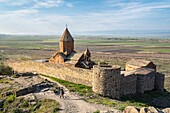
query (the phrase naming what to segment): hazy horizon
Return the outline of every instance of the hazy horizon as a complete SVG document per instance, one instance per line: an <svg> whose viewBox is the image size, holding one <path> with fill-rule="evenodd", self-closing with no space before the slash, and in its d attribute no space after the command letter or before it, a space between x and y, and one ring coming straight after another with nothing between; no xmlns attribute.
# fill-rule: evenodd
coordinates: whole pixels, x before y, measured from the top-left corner
<svg viewBox="0 0 170 113"><path fill-rule="evenodd" d="M168 38L169 40L170 36L170 31L168 30L106 30L102 31L93 31L77 32L72 32L70 33L74 36L109 36L114 38L117 37L128 37L133 38L137 37L141 38L139 37L143 38L141 37L150 38ZM30 35L37 36L35 35L40 36L58 36L60 37L62 33L60 35L59 33L53 34L55 33L49 34L29 34L31 33L26 34L22 33L23 34L0 34L1 35L27 35L25 36L29 35L28 36Z"/></svg>

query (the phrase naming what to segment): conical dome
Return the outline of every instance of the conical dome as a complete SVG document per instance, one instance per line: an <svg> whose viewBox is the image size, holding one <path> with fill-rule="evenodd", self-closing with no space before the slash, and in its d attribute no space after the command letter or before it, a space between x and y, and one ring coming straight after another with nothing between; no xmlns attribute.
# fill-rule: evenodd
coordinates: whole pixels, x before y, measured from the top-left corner
<svg viewBox="0 0 170 113"><path fill-rule="evenodd" d="M60 41L74 41L74 40L69 31L68 28L66 28L60 39Z"/></svg>

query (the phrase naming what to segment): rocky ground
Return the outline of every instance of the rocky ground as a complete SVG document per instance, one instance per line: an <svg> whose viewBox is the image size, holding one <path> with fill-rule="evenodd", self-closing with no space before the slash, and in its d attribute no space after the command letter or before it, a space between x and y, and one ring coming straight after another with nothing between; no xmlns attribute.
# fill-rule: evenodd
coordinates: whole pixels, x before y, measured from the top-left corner
<svg viewBox="0 0 170 113"><path fill-rule="evenodd" d="M13 91L9 90L10 88L13 89L12 87L16 87L17 85L17 89L14 90L17 92L19 92L16 100L22 101L23 99L28 101L30 105L36 105L38 100L44 100L46 99L53 100L57 101L60 105L60 108L58 109L60 113L92 113L96 112L97 113L100 111L100 113L122 113L122 111L117 110L111 107L99 104L94 104L86 102L83 98L76 93L71 92L66 88L60 84L50 79L40 75L27 73L25 74L21 74L17 78L6 76L7 77L1 76L0 77L4 79L0 83L1 94L2 96L2 91L5 87L7 90L3 92L3 94L9 95L8 94L8 93ZM144 107L140 109L137 109L132 106L127 106L123 112L124 113L170 113L170 108L167 108L161 111L153 107L146 108ZM64 88L65 93L65 97L64 99L59 97L59 94L52 89L55 87L60 87ZM36 109L36 113L41 113L42 111L38 104L34 109ZM33 86L37 87L33 90L31 91L30 87L35 87ZM2 101L0 101L0 107L2 107ZM22 111L26 112L28 108L26 108ZM24 89L29 89L26 91L22 89Z"/></svg>
<svg viewBox="0 0 170 113"><path fill-rule="evenodd" d="M102 112L107 111L115 111L113 112L118 113L121 111L117 110L116 110L111 107L110 107L103 105L97 104L93 104L86 102L81 98L83 97L81 97L75 93L70 93L68 89L67 89L63 86L61 84L57 83L59 86L64 88L66 94L66 98L65 99L61 98L59 98L59 96L55 94L50 92L42 93L36 93L37 98L47 98L46 94L47 96L48 94L48 98L53 99L54 99L59 102L61 106L61 111L59 112L64 113L92 113L98 110ZM51 80L47 78L44 78L50 80L51 82L55 82L56 84L56 82Z"/></svg>
<svg viewBox="0 0 170 113"><path fill-rule="evenodd" d="M5 81L0 83L0 86L4 86L2 87L0 87L1 90L6 89L6 91L2 92L1 93L8 95L9 92L13 93L12 92L12 91L8 89L13 89L13 86L18 87L14 90L19 93L17 93L17 98L23 98L30 101L32 105L33 104L36 104L36 100L35 99L41 100L48 99L52 99L57 101L60 105L60 112L63 113L92 113L98 110L101 111L106 111L111 110L109 111L119 112L119 111L114 109L111 107L106 106L98 104L93 104L86 102L79 96L75 93L71 93L63 86L53 81L49 82L48 80L44 80L48 78L42 78L38 75L31 74L33 75L29 76L21 76L17 78L10 77L4 78L2 79L7 81L5 83ZM58 86L63 87L66 95L65 96L66 98L64 99L59 97L59 94L55 93L54 92L54 91L50 89L57 86L58 88ZM36 89L32 91L31 91L30 87L35 86L36 84ZM22 90L26 88L28 89L28 91ZM51 85L52 83L52 87ZM45 81L47 82L44 82ZM4 85L5 84L7 85Z"/></svg>

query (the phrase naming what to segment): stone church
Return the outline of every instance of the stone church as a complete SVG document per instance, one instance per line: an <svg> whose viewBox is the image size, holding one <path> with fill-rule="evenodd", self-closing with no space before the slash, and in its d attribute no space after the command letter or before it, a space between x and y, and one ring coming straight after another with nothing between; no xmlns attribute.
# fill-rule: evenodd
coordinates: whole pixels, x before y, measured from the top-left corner
<svg viewBox="0 0 170 113"><path fill-rule="evenodd" d="M57 50L53 56L49 59L49 62L52 62L65 65L67 64L70 65L70 64L75 66L76 67L85 68L89 69L92 68L93 64L93 62L91 60L91 53L89 49L87 47L86 49L83 53L79 53L74 50L74 40L69 31L67 27L66 28L64 32L60 38L59 46L59 50Z"/></svg>

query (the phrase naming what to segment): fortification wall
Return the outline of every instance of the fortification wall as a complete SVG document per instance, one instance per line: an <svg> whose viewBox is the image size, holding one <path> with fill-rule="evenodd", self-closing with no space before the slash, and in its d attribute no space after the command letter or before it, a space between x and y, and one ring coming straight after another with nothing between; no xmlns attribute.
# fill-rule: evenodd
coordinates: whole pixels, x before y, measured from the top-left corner
<svg viewBox="0 0 170 113"><path fill-rule="evenodd" d="M35 72L50 76L58 78L64 80L80 84L83 84L88 86L92 86L92 70L82 69L82 68L68 67L59 64L49 63L47 62L43 63L31 61L18 61L10 60L6 63L16 71L21 73L28 72Z"/></svg>
<svg viewBox="0 0 170 113"><path fill-rule="evenodd" d="M97 65L94 65L92 70L83 69L81 68L77 68L73 66L66 66L58 64L50 63L43 63L31 61L18 61L10 60L6 63L16 71L21 73L28 72L35 72L46 75L58 78L64 80L80 84L83 84L88 86L92 86L92 88L94 92L102 95L105 96L113 98L119 98L119 97L124 95L140 93L144 93L144 91L147 91L155 89L162 91L164 90L164 79L165 75L158 73L154 70L145 68L138 69L133 72L124 74L122 75L120 74L121 70L121 68L116 66L114 67L112 66L108 67L110 66L105 67Z"/></svg>
<svg viewBox="0 0 170 113"><path fill-rule="evenodd" d="M120 96L120 85L121 81L120 83L121 78L120 74L121 68L119 67L113 68L115 67L101 67L97 65L93 67L93 75L92 88L94 92L102 95L105 96L113 98L119 98Z"/></svg>

